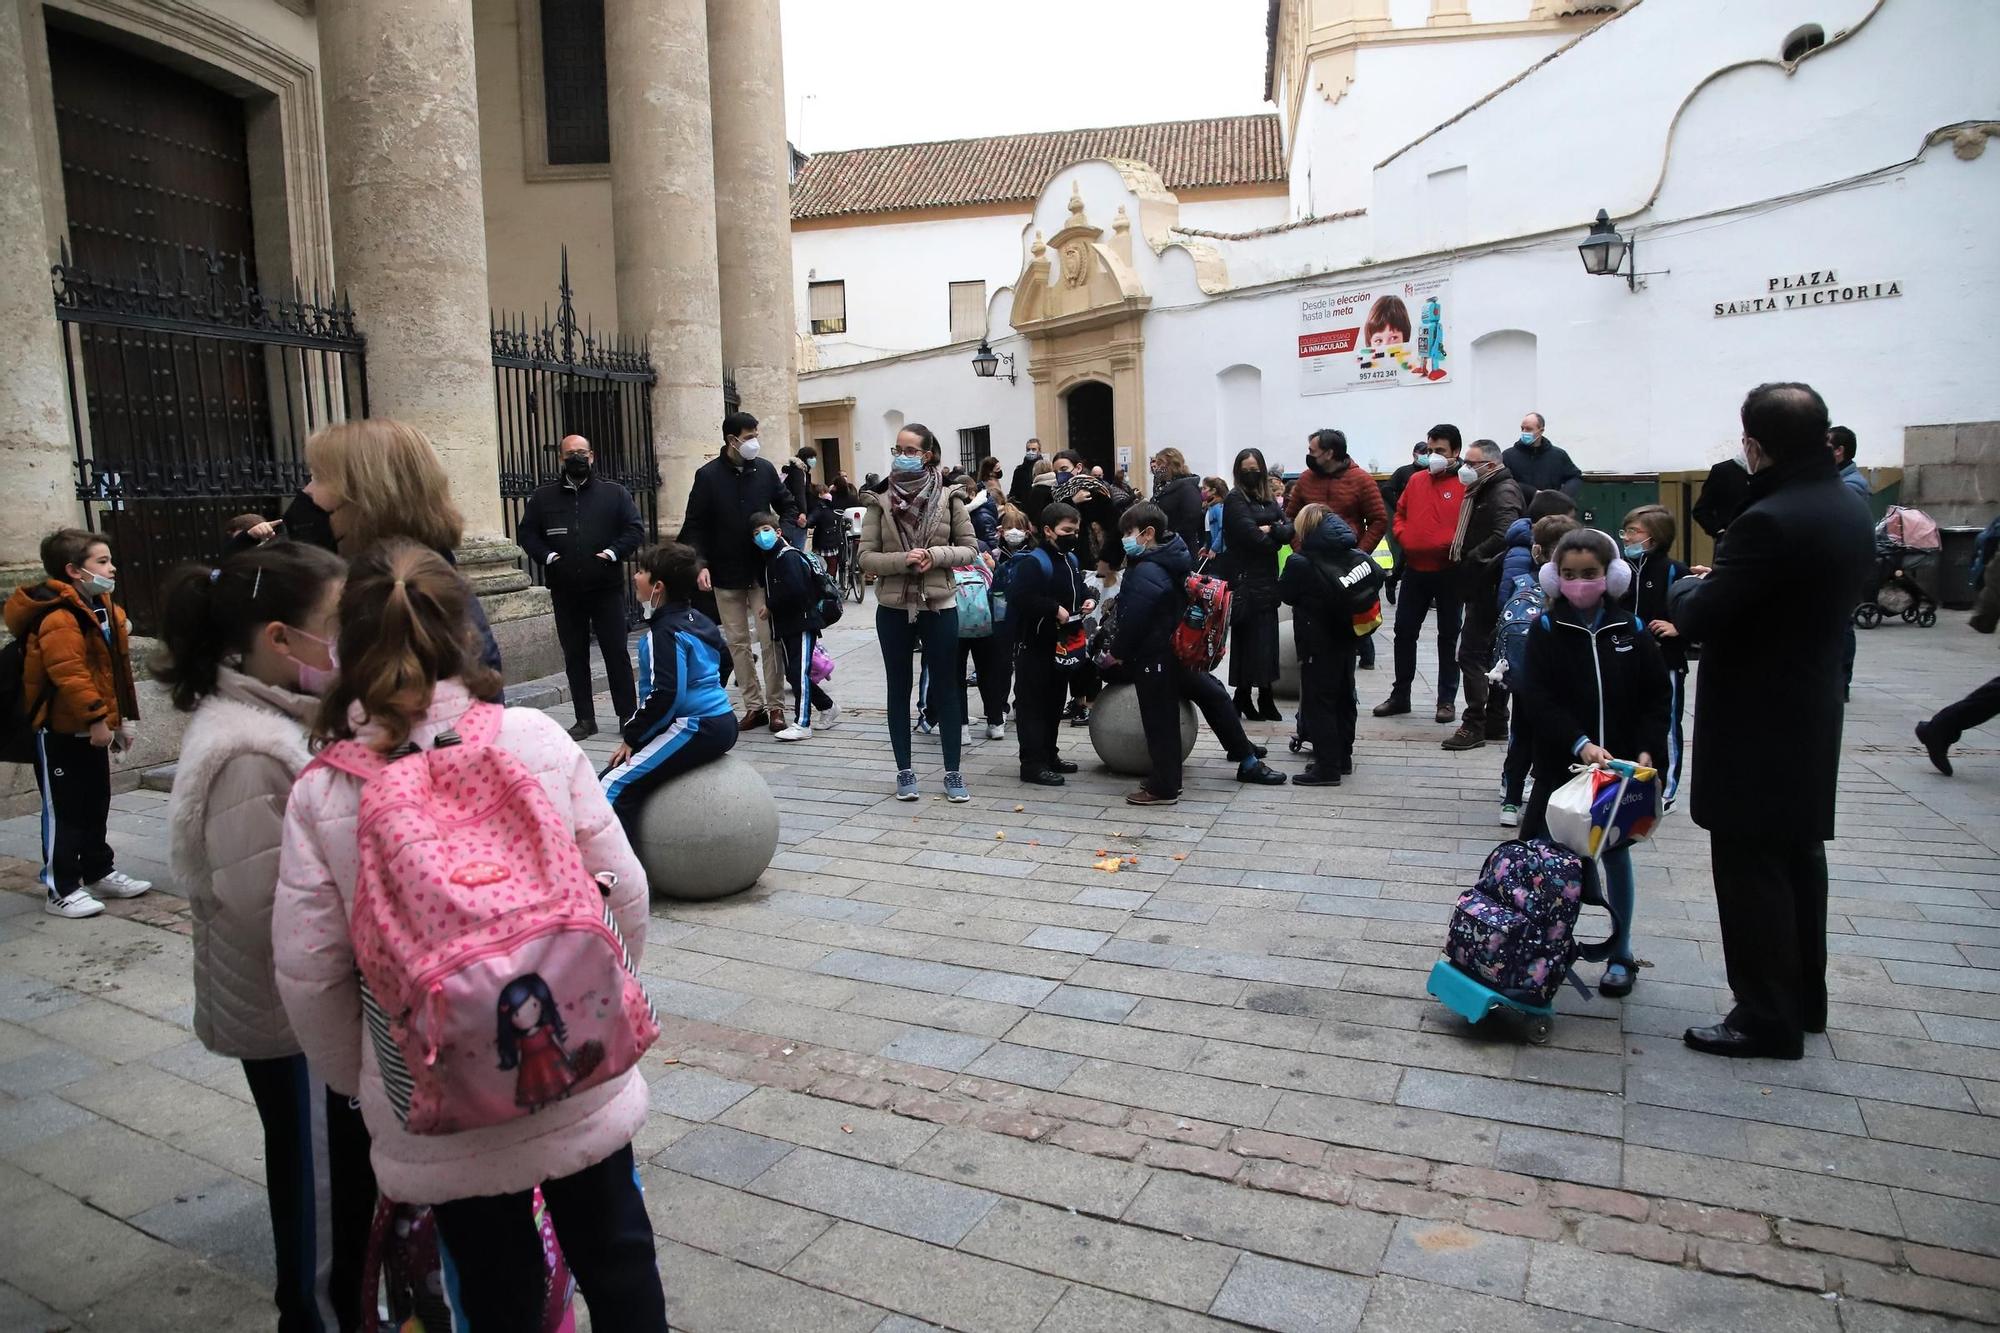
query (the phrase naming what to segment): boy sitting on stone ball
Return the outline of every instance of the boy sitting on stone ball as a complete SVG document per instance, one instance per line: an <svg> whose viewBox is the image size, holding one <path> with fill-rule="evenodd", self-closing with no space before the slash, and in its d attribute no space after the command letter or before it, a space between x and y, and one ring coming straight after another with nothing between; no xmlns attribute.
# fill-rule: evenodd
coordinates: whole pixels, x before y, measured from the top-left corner
<svg viewBox="0 0 2000 1333"><path fill-rule="evenodd" d="M640 704L621 724L622 741L603 777L608 799L629 832L646 794L662 783L724 755L737 741L737 721L719 674L725 651L718 624L691 606L702 561L695 548L678 542L664 542L638 552L632 584L648 626L639 643L637 682Z"/></svg>

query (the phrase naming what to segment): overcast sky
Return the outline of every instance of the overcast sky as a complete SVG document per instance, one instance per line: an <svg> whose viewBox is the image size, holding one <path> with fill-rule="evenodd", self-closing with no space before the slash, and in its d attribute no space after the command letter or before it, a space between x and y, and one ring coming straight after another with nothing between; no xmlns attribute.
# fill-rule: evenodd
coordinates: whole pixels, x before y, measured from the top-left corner
<svg viewBox="0 0 2000 1333"><path fill-rule="evenodd" d="M789 136L804 152L989 135L1252 113L1271 108L1262 100L1266 0L804 0L782 0Z"/></svg>

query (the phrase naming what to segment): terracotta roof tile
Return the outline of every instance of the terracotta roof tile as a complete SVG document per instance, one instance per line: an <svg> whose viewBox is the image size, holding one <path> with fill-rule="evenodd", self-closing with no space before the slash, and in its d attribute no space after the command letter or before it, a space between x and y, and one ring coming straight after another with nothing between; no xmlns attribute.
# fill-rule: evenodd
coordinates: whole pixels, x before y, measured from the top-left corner
<svg viewBox="0 0 2000 1333"><path fill-rule="evenodd" d="M811 219L899 210L1032 200L1055 171L1081 159L1112 157L1138 159L1156 169L1169 190L1284 182L1285 172L1277 118L1272 112L1254 115L970 139L824 152L808 157L791 191L793 219Z"/></svg>

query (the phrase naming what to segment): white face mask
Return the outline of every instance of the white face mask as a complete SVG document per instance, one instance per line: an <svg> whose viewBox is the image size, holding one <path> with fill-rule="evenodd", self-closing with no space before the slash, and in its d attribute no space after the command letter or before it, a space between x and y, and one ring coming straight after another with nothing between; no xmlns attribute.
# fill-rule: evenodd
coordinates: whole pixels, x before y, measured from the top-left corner
<svg viewBox="0 0 2000 1333"><path fill-rule="evenodd" d="M1450 466L1453 460L1441 452L1433 452L1428 456L1427 465L1430 472L1434 474L1442 473Z"/></svg>
<svg viewBox="0 0 2000 1333"><path fill-rule="evenodd" d="M1472 464L1462 464L1458 470L1458 476L1462 484L1469 487L1477 481L1479 474L1478 469Z"/></svg>
<svg viewBox="0 0 2000 1333"><path fill-rule="evenodd" d="M739 455L745 462L757 459L761 451L760 443L757 437L750 437L739 441L737 445Z"/></svg>
<svg viewBox="0 0 2000 1333"><path fill-rule="evenodd" d="M1024 543L1027 535L1024 530L1011 528L1003 531L1003 539L1008 546L1018 546Z"/></svg>

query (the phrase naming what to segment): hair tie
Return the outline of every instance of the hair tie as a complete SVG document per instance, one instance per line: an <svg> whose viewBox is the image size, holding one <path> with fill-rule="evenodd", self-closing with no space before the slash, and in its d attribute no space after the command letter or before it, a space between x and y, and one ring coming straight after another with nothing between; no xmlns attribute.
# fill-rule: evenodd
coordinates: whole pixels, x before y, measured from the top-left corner
<svg viewBox="0 0 2000 1333"><path fill-rule="evenodd" d="M404 578L399 577L394 580L394 587L398 589L405 589L406 583Z"/></svg>
<svg viewBox="0 0 2000 1333"><path fill-rule="evenodd" d="M257 599L261 586L261 581L263 570L260 564L253 580L253 586L251 597L253 601Z"/></svg>
<svg viewBox="0 0 2000 1333"><path fill-rule="evenodd" d="M216 582L221 575L222 571L218 568L211 568L208 575L208 579L212 583Z"/></svg>

